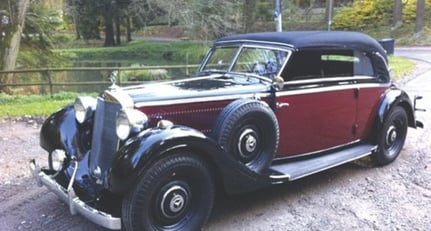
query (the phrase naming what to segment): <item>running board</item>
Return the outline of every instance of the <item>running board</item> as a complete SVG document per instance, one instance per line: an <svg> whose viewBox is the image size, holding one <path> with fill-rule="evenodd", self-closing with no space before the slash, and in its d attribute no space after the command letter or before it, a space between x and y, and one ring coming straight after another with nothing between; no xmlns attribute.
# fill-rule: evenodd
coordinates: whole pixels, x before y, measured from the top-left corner
<svg viewBox="0 0 431 231"><path fill-rule="evenodd" d="M356 160L369 155L373 153L377 149L377 145L364 144L360 144L352 147L317 157L308 159L304 159L296 161L285 163L276 164L271 166L269 170L273 171L269 178L276 180L286 180L291 181L308 176L312 174L320 172L328 169L334 167L338 166L351 161Z"/></svg>

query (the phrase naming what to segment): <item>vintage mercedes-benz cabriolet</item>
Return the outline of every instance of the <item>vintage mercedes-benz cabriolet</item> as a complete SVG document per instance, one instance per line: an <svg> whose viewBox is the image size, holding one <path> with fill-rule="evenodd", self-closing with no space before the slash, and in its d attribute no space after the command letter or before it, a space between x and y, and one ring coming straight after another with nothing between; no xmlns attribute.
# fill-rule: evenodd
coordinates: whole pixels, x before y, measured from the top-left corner
<svg viewBox="0 0 431 231"><path fill-rule="evenodd" d="M301 32L267 32L227 36L216 41L204 59L195 77L183 80L145 84L128 87L112 86L97 97L80 97L73 103L52 114L43 124L40 135L40 144L48 153L48 166L41 169L34 160L30 162L31 171L39 183L47 187L67 203L72 214L78 213L99 225L112 229L139 230L198 230L204 225L212 210L216 188L232 193L238 193L298 179L367 156L377 165L387 165L397 158L404 144L408 128L423 127L422 123L415 119L415 103L419 96L412 99L393 84L388 69L386 52L378 42L365 34L354 32L305 31Z"/></svg>

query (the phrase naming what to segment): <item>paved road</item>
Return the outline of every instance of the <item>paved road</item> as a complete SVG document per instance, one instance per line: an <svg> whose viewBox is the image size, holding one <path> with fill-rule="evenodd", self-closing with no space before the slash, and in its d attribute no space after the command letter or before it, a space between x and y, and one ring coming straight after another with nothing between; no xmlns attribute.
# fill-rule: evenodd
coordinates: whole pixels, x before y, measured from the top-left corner
<svg viewBox="0 0 431 231"><path fill-rule="evenodd" d="M417 76L413 79L402 85L401 87L408 92L410 96L419 95L423 96L423 99L418 101L418 107L422 108L427 109L428 113L417 113L418 117L423 117L431 112L431 70L429 66L431 63L431 47L419 47L417 48L400 48L395 50L395 55L404 57L421 62L426 67L422 70L426 72L420 74L420 76Z"/></svg>
<svg viewBox="0 0 431 231"><path fill-rule="evenodd" d="M395 51L395 55L397 56L401 56L409 58L415 60L417 60L430 63L431 65L431 47L411 47L413 48L406 47L402 47L400 48L396 48Z"/></svg>

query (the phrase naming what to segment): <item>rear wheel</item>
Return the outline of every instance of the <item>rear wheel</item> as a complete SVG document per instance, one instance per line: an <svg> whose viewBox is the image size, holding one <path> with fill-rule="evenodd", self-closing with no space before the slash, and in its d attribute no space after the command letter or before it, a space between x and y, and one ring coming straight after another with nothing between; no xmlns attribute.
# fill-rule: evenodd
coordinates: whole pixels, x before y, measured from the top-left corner
<svg viewBox="0 0 431 231"><path fill-rule="evenodd" d="M407 133L408 125L408 120L406 112L402 107L396 105L389 113L385 119L381 130L378 139L378 149L373 155L373 159L376 164L381 165L386 165L390 163L396 159L403 148Z"/></svg>
<svg viewBox="0 0 431 231"><path fill-rule="evenodd" d="M163 158L154 163L148 170L141 175L135 189L126 195L123 204L122 209L123 223L126 230L199 230L207 220L213 207L214 194L214 186L209 168L202 160L188 153L181 153Z"/></svg>

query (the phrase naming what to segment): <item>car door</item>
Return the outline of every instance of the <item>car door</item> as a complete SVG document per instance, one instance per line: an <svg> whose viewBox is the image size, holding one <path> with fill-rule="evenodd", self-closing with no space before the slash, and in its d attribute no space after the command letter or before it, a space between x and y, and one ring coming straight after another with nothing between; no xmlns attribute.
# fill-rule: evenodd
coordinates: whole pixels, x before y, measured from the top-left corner
<svg viewBox="0 0 431 231"><path fill-rule="evenodd" d="M284 88L277 93L276 106L276 115L278 119L280 128L280 142L277 157L281 158L314 153L354 142L358 138L355 130L357 118L357 99L359 90L355 84L353 73L353 51L347 50L307 50L293 53L281 75L285 81Z"/></svg>
<svg viewBox="0 0 431 231"><path fill-rule="evenodd" d="M356 61L354 65L354 74L357 80L359 92L358 97L358 103L357 130L357 136L362 140L368 138L377 114L377 109L383 94L391 86L389 72L385 59L377 53L355 52Z"/></svg>

